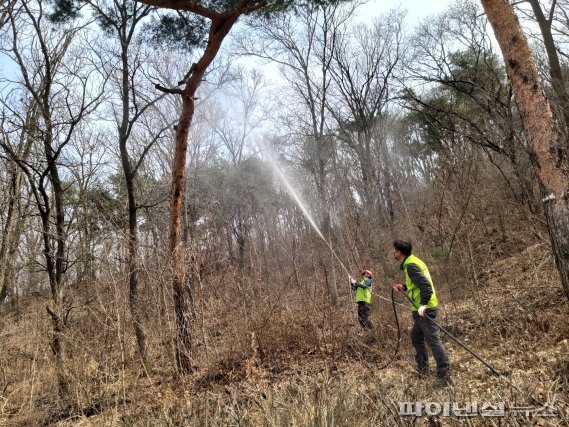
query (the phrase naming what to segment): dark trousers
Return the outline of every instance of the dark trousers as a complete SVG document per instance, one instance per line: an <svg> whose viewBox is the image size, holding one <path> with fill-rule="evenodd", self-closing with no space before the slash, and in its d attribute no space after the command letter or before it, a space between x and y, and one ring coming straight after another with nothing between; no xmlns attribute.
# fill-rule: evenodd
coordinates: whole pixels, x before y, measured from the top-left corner
<svg viewBox="0 0 569 427"><path fill-rule="evenodd" d="M411 333L411 340L416 352L415 358L419 372L426 375L429 363L427 349L425 344L426 342L429 346L437 365L437 377L444 378L449 375L448 371L450 366L447 353L441 341L439 330L435 323L425 316L424 318L418 317L415 313L414 318L414 324ZM429 313L428 316L434 319L437 315L434 313Z"/></svg>
<svg viewBox="0 0 569 427"><path fill-rule="evenodd" d="M358 301L360 302L357 302L358 308L358 317L360 325L365 329L369 330L373 329L373 325L370 319L369 318L370 308L368 303L362 301Z"/></svg>

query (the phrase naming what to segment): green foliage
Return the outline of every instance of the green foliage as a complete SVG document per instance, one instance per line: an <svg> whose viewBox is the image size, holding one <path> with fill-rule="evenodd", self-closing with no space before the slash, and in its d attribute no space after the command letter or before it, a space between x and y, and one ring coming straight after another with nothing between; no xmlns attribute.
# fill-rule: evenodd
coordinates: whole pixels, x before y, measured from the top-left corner
<svg viewBox="0 0 569 427"><path fill-rule="evenodd" d="M421 136L420 141L415 141L412 148L415 154L429 155L438 152L446 145L453 144L457 133L464 135L468 132L478 133L485 128L487 122L498 119L496 112L508 109L508 85L503 68L495 55L486 55L479 51L467 50L452 53L448 56L449 70L426 95L420 96L411 90L407 90L403 95L411 111L408 118Z"/></svg>
<svg viewBox="0 0 569 427"><path fill-rule="evenodd" d="M204 47L207 33L207 24L205 19L192 13L184 12L172 13L154 15L150 22L145 24L142 32L144 40L156 49L163 49L185 51L189 52L197 47Z"/></svg>
<svg viewBox="0 0 569 427"><path fill-rule="evenodd" d="M55 23L62 23L79 18L80 14L80 4L75 0L50 0L48 4L50 4L53 8L53 12L49 16L50 20Z"/></svg>
<svg viewBox="0 0 569 427"><path fill-rule="evenodd" d="M115 3L105 2L96 2L97 7L92 11L100 27L106 34L110 35L116 32L119 28L123 27L124 22L132 22L135 14L133 11L137 10L137 5L131 1L124 1L123 6L123 10L117 8ZM125 11L129 12L126 14L122 13Z"/></svg>
<svg viewBox="0 0 569 427"><path fill-rule="evenodd" d="M199 48L205 46L208 28L206 20L202 17L193 13L184 11L170 12L171 11L153 17L151 22L145 25L143 33L147 42L155 48L186 51L190 51L194 48ZM265 17L269 17L276 12L295 11L299 8L321 6L350 0L251 0L247 6L252 8L264 4L264 6L255 12ZM219 13L231 11L239 5L240 0L211 1L203 0L195 3Z"/></svg>
<svg viewBox="0 0 569 427"><path fill-rule="evenodd" d="M196 48L203 47L206 41L208 26L206 19L194 13L186 11L159 11L155 8L156 12L149 22L144 25L142 33L145 40L153 47L159 49L176 50L189 52ZM80 18L80 9L90 4L94 6L92 10L102 30L109 34L115 28L119 27L124 14L120 12L120 7L128 11L140 8L142 3L126 1L123 6L117 6L117 3L109 1L77 0L48 0L54 11L49 16L52 21L60 24ZM251 0L248 6L252 8L264 4L257 12L267 17L272 13L298 9L304 7L312 7L341 2L350 0ZM227 12L239 6L240 0L205 0L192 2L219 13ZM132 19L133 15L127 12L127 16Z"/></svg>
<svg viewBox="0 0 569 427"><path fill-rule="evenodd" d="M351 0L250 0L248 6L251 7L255 7L261 4L267 4L261 9L263 13L268 13L278 11L292 10L307 7L322 6ZM225 12L236 8L239 4L241 0L226 0L222 1L216 0L203 0L195 2L195 3L212 10L219 12Z"/></svg>
<svg viewBox="0 0 569 427"><path fill-rule="evenodd" d="M423 103L418 100L418 96L411 90L407 90L404 94L403 98L407 101L412 108L406 117L409 126L414 128L420 135L420 140L415 139L411 143L411 149L413 154L429 156L440 151L444 138L445 128L452 124L448 119L448 114L440 107L445 107L448 103L445 96L434 96L428 99ZM446 122L446 126L441 125Z"/></svg>
<svg viewBox="0 0 569 427"><path fill-rule="evenodd" d="M230 171L226 182L225 195L225 199L228 203L228 211L237 211L253 213L261 213L265 208L265 202L267 202L273 192L272 187L272 180L270 172L265 164L254 156L243 161Z"/></svg>
<svg viewBox="0 0 569 427"><path fill-rule="evenodd" d="M126 219L124 221L123 204L118 196L110 189L103 184L98 183L93 185L89 188L81 189L76 181L69 181L64 183L65 193L64 191L65 204L71 210L75 212L80 221L84 221L90 233L95 234L99 233L104 234L106 231L108 222L122 226L126 226ZM116 175L110 177L111 182L116 179Z"/></svg>
<svg viewBox="0 0 569 427"><path fill-rule="evenodd" d="M455 103L460 112L468 116L476 122L481 122L487 115L491 103L502 101L507 94L504 89L506 77L500 62L495 55L485 56L478 51L469 50L451 53L449 56L451 68L451 73L442 83L452 95Z"/></svg>
<svg viewBox="0 0 569 427"><path fill-rule="evenodd" d="M143 24L141 33L143 38L148 44L157 49L190 52L195 48L203 47L207 33L207 27L205 18L189 12L162 12L141 3L127 0L120 4L115 2L100 0L51 0L52 12L49 16L52 22L61 24L80 18L80 8L90 5L90 10L102 31L109 35L119 32L124 26L126 22L130 23L139 21L151 11L155 11L148 22Z"/></svg>

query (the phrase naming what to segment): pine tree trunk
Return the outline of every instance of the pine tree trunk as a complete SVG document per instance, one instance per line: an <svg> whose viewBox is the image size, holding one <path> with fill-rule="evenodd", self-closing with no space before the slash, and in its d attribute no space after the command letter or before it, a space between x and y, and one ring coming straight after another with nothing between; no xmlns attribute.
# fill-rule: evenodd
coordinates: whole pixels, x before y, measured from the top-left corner
<svg viewBox="0 0 569 427"><path fill-rule="evenodd" d="M190 311L189 301L184 290L185 265L181 244L181 210L184 192L185 172L185 164L189 131L194 112L194 100L193 96L183 96L181 116L176 128L176 140L174 160L170 212L170 251L172 270L172 280L176 325L176 361L178 370L183 373L192 371L191 355L192 345L190 325Z"/></svg>
<svg viewBox="0 0 569 427"><path fill-rule="evenodd" d="M559 271L565 295L569 300L569 214L568 195L569 181L566 171L568 165L558 149L560 145L560 135L555 131L553 118L550 106L540 82L533 55L513 9L508 0L481 0L503 54L507 73L511 84L526 135L531 144L535 161L537 165L543 204L556 264Z"/></svg>
<svg viewBox="0 0 569 427"><path fill-rule="evenodd" d="M559 116L563 119L563 132L560 136L562 137L560 142L564 151L568 149L567 133L569 126L569 94L566 87L561 64L555 43L552 30L552 21L544 15L541 5L539 0L529 0L537 22L539 26L548 60L549 68L549 75L551 78L551 84L554 92L554 96L557 98L558 112ZM550 13L554 13L554 8L552 8Z"/></svg>
<svg viewBox="0 0 569 427"><path fill-rule="evenodd" d="M200 60L195 64L184 88L180 93L182 97L182 110L176 128L175 150L173 163L170 214L170 251L172 275L172 283L176 324L176 359L177 367L180 373L187 373L193 371L192 358L191 317L191 284L185 280L185 260L183 248L181 244L182 230L181 224L182 206L184 196L186 156L189 132L195 109L195 95L204 77L207 68L215 58L221 46L224 39L238 19L242 11L238 9L234 13L221 15L213 19L210 27L208 44Z"/></svg>

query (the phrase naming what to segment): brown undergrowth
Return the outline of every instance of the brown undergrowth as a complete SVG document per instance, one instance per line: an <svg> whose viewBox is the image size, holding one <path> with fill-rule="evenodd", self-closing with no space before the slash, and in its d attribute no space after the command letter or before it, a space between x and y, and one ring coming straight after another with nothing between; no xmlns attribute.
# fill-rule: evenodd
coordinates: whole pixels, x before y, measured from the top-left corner
<svg viewBox="0 0 569 427"><path fill-rule="evenodd" d="M169 295L152 288L145 293L148 309L146 321L151 365L143 368L138 359L121 279L92 290L89 298L77 298L70 306L72 320L66 333L71 384L69 395L59 396L49 343L50 332L44 306L37 298L20 302L19 311L11 310L3 316L0 334L1 425L13 426L55 425L64 426L153 426L212 425L274 426L505 425L565 425L569 415L567 401L569 394L569 308L547 247L537 244L516 255L497 262L480 275L481 288L466 291L463 298L445 304L438 321L502 373L502 377L492 377L487 369L455 343L445 337L452 363L454 387L440 390L432 388L432 379L419 379L413 373L413 353L407 332L411 324L408 309L398 306L402 332L400 353L386 369L379 369L392 359L397 336L390 304L377 296L389 297L389 289L377 285L371 314L376 327L372 334L360 332L348 292L342 294L339 306L331 308L315 289L288 288L268 295L259 285L236 280L228 292L206 299L207 282L196 313L193 330L196 371L181 378L173 372L172 317L167 305ZM427 416L413 416L400 413L400 402L419 402L463 407L468 403L505 405L504 417ZM556 407L559 417L527 416L512 410L525 405L534 409L546 401Z"/></svg>

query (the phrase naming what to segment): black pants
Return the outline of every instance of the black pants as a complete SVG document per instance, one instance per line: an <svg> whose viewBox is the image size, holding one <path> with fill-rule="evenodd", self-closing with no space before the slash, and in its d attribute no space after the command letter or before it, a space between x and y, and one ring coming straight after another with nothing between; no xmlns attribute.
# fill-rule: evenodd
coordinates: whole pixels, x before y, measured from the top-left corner
<svg viewBox="0 0 569 427"><path fill-rule="evenodd" d="M369 317L370 308L368 303L362 301L358 301L360 302L357 302L358 306L358 317L360 325L365 329L369 330L373 329L373 325Z"/></svg>
<svg viewBox="0 0 569 427"><path fill-rule="evenodd" d="M429 364L427 351L425 341L429 346L437 365L437 377L444 378L448 376L450 366L447 353L441 341L438 327L426 316L422 318L414 316L414 324L411 333L411 340L416 352L415 359L420 373L427 373ZM434 319L437 315L434 313L428 313L429 317Z"/></svg>

